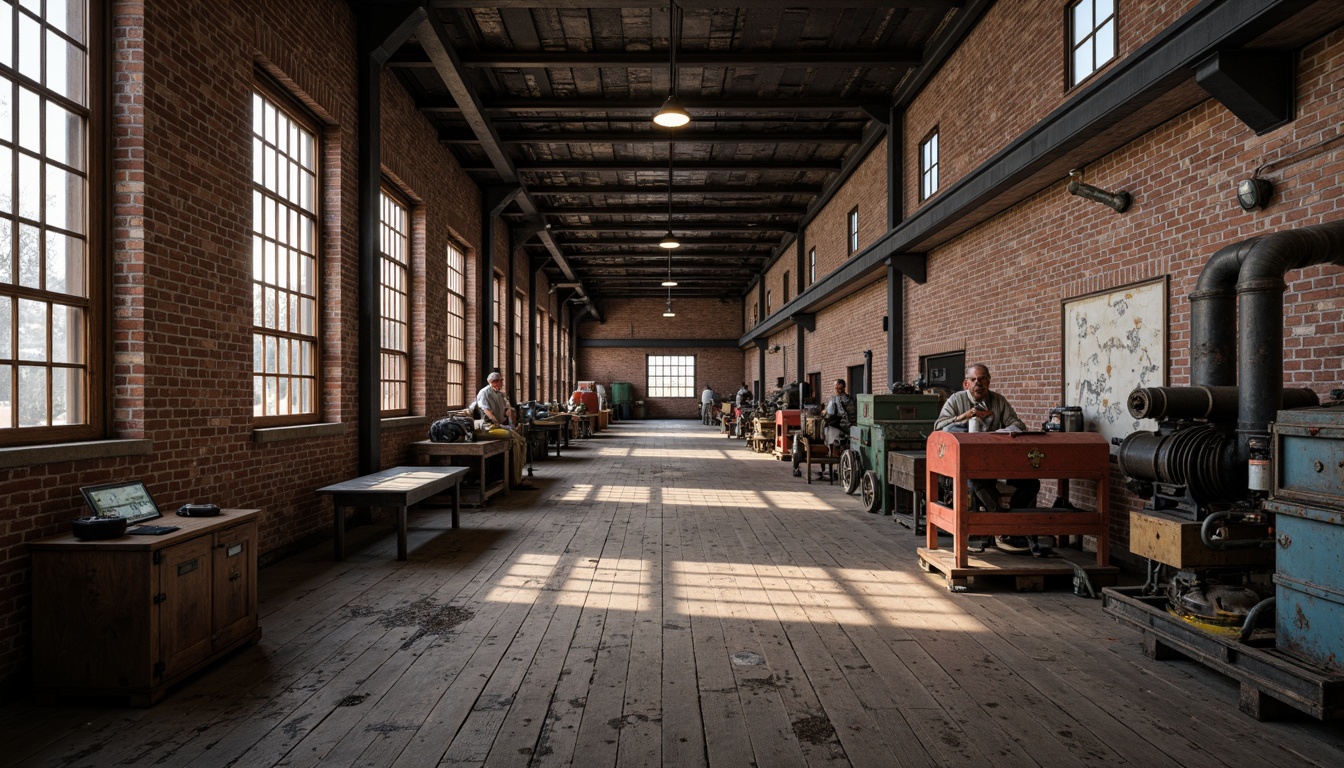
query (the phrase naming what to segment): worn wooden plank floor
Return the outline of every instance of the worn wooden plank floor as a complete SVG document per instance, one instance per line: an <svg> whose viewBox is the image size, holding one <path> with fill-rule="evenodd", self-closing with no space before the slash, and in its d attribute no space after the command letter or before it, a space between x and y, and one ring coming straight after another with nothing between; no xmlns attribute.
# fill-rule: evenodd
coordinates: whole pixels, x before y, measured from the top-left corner
<svg viewBox="0 0 1344 768"><path fill-rule="evenodd" d="M1148 661L1138 635L1106 618L1098 604L1063 591L1024 595L991 587L956 595L916 566L917 537L888 519L867 515L839 487L791 478L788 464L752 453L696 422L623 422L536 468L540 492L512 494L485 511L466 511L459 532L438 509L413 515L409 562L397 562L391 527L369 526L352 530L347 561L334 564L327 544L260 571L263 640L195 678L148 711L93 705L45 707L22 701L0 709L0 766L431 766L940 766L1215 766L1344 764L1344 725L1312 722L1258 723L1237 712L1235 684L1193 663Z"/></svg>

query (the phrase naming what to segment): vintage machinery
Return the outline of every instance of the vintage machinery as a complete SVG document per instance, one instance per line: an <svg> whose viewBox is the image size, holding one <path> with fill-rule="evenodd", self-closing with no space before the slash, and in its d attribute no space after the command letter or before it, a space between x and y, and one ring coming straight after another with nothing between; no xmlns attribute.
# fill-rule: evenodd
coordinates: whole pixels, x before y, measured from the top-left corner
<svg viewBox="0 0 1344 768"><path fill-rule="evenodd" d="M887 453L891 451L920 450L931 432L941 406L938 397L933 395L879 395L857 394L857 423L850 427L850 447L840 458L840 473L843 487L849 495L861 489L864 508L871 513L890 514L895 505L895 495L887 477Z"/></svg>
<svg viewBox="0 0 1344 768"><path fill-rule="evenodd" d="M1276 552L1274 582L1276 647L1332 671L1344 671L1344 402L1331 407L1279 412L1274 429L1272 491L1264 509L1275 515Z"/></svg>
<svg viewBox="0 0 1344 768"><path fill-rule="evenodd" d="M1170 649L1195 657L1242 681L1241 708L1257 718L1287 703L1320 718L1344 717L1344 456L1344 390L1332 391L1333 403L1323 407L1313 390L1284 388L1283 299L1288 271L1319 265L1344 266L1344 221L1278 232L1225 247L1209 258L1191 295L1191 386L1138 389L1127 400L1132 415L1159 420L1157 431L1136 432L1119 441L1118 463L1131 489L1149 500L1144 511L1131 514L1130 549L1158 564L1137 595L1118 590L1108 597L1107 611L1138 626L1151 638L1145 643L1159 659ZM1264 628L1275 613L1273 639Z"/></svg>
<svg viewBox="0 0 1344 768"><path fill-rule="evenodd" d="M775 411L773 453L777 460L790 460L792 455L794 436L800 431L803 410L797 409L781 409Z"/></svg>

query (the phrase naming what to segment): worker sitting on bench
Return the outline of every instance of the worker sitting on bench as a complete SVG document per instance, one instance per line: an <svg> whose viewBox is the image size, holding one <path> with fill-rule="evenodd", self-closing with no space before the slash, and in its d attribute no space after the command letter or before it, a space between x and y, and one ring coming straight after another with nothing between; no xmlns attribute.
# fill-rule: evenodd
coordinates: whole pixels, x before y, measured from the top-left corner
<svg viewBox="0 0 1344 768"><path fill-rule="evenodd" d="M526 439L517 431L514 412L503 392L503 376L498 372L491 372L487 379L489 383L478 392L474 405L480 412L484 423L480 435L484 437L512 439L511 488L519 490L533 490L536 486L522 480L522 471L526 460L527 450Z"/></svg>
<svg viewBox="0 0 1344 768"><path fill-rule="evenodd" d="M1026 430L1026 426L1004 396L989 389L990 373L986 364L974 363L965 370L964 389L948 398L934 424L935 430L950 431L993 432L1002 429ZM1050 548L1039 545L1036 537L1002 536L987 537L981 541L978 548L970 547L972 551L983 552L988 545L1015 553L1030 553L1037 557L1052 555ZM1027 509L1035 507L1040 487L1040 480L1017 478L1003 481L1013 488L1010 503L1011 509ZM968 481L973 504L978 502L989 512L999 511L997 485L999 481L992 479L973 479Z"/></svg>

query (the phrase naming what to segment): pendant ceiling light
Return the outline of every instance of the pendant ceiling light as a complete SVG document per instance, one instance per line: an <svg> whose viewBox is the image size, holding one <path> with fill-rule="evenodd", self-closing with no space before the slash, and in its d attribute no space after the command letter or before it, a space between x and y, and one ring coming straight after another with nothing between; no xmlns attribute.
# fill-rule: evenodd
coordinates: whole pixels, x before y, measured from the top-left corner
<svg viewBox="0 0 1344 768"><path fill-rule="evenodd" d="M660 247L666 249L674 249L681 246L672 231L672 211L673 143L669 142L668 147L668 185L667 202L668 206L667 219L667 232L659 243ZM670 279L670 254L669 256L669 281Z"/></svg>
<svg viewBox="0 0 1344 768"><path fill-rule="evenodd" d="M663 317L675 317L672 307L671 291L669 287L665 313L663 313Z"/></svg>
<svg viewBox="0 0 1344 768"><path fill-rule="evenodd" d="M653 119L654 123L660 126L673 128L685 126L691 118L676 96L677 84L675 53L677 45L676 36L677 27L675 5L674 0L670 0L668 13L669 29L669 73L670 77L668 98Z"/></svg>

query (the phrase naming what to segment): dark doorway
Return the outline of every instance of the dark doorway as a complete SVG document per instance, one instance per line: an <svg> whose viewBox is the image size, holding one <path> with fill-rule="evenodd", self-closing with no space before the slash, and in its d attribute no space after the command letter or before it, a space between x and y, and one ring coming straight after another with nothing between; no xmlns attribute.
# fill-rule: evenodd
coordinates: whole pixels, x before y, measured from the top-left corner
<svg viewBox="0 0 1344 768"><path fill-rule="evenodd" d="M852 394L867 394L865 386L865 366L861 364L860 365L850 366L847 368L848 378L848 391Z"/></svg>

